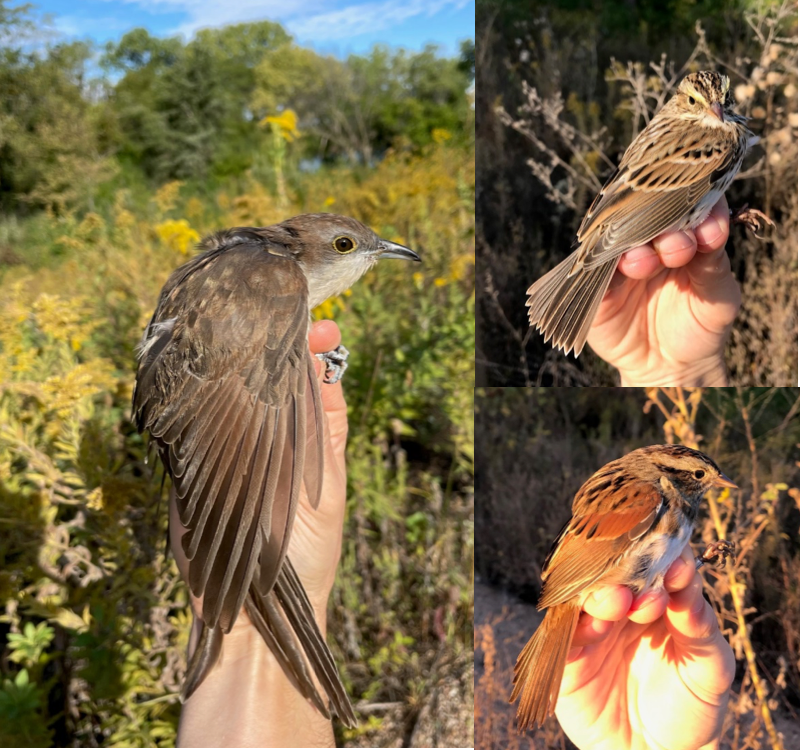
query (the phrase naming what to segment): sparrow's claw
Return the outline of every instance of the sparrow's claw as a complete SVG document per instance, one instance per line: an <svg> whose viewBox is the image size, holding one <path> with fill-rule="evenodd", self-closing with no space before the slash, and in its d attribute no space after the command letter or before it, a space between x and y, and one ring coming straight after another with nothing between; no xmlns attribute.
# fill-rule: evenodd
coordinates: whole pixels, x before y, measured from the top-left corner
<svg viewBox="0 0 800 750"><path fill-rule="evenodd" d="M325 373L324 382L328 384L333 384L339 381L347 368L347 359L349 355L349 351L343 345L339 345L336 349L328 352L315 354L316 357L325 363L326 368Z"/></svg>
<svg viewBox="0 0 800 750"><path fill-rule="evenodd" d="M700 556L695 559L697 569L708 563L718 565L721 567L724 563L726 558L733 555L735 548L735 544L724 540L708 544L704 552Z"/></svg>
<svg viewBox="0 0 800 750"><path fill-rule="evenodd" d="M764 239L757 233L761 226L759 220L763 221L765 225L775 228L776 224L771 219L758 209L749 208L746 203L742 207L735 211L731 210L731 222L744 224L760 239Z"/></svg>

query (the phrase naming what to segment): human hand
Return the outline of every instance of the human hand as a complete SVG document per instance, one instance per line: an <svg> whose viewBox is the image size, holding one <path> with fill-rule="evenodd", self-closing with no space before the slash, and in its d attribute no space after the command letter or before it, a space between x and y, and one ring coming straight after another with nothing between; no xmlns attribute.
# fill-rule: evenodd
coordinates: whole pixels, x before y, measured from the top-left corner
<svg viewBox="0 0 800 750"><path fill-rule="evenodd" d="M294 687L246 614L242 609L230 634L225 635L221 655L216 665L182 709L178 738L180 746L333 747L332 725ZM306 491L302 487L288 550L288 554L315 610L315 617L324 638L326 630L326 609L340 557L346 496L345 449L348 428L346 407L341 383L323 384L324 364L314 358L325 416L324 437L324 468L320 505L315 511L311 506ZM339 330L333 321L321 321L314 324L308 336L312 354L334 350L342 340ZM180 540L185 530L180 525L174 496L170 492L170 521L171 547L183 579L188 579L188 564ZM191 596L195 619L189 646L189 659L197 645L201 624L197 614L202 612L202 599Z"/></svg>
<svg viewBox="0 0 800 750"><path fill-rule="evenodd" d="M723 353L726 337L741 304L740 288L734 277L724 248L729 234L729 214L727 202L723 195L706 219L693 231L665 233L646 245L630 250L623 255L589 333L588 342L596 353L620 371L623 386L652 385L727 385Z"/></svg>
<svg viewBox="0 0 800 750"><path fill-rule="evenodd" d="M727 697L735 672L735 656L720 631L715 614L702 595L702 584L691 549L688 544L666 574L665 591L649 592L635 602L628 587L611 585L595 593L585 602L575 634L555 712L564 731L578 747L596 750L645 749L695 750L716 748L727 706Z"/></svg>

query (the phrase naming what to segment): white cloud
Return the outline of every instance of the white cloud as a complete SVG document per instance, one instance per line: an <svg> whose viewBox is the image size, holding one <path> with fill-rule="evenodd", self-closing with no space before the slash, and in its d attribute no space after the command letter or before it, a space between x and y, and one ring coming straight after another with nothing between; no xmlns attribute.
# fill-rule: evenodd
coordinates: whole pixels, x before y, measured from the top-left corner
<svg viewBox="0 0 800 750"><path fill-rule="evenodd" d="M381 0L374 2L333 3L329 0L214 0L121 0L153 13L182 12L188 17L174 32L190 37L199 29L243 22L268 19L280 22L293 34L305 41L329 42L388 28L418 16L430 17L444 10L463 8L471 0ZM333 5L343 6L331 11Z"/></svg>
<svg viewBox="0 0 800 750"><path fill-rule="evenodd" d="M355 35L383 30L402 23L409 19L419 16L431 17L444 10L460 8L467 4L468 0L386 0L382 2L376 2L351 5L338 10L293 19L288 25L292 32L305 39L318 40L344 39Z"/></svg>

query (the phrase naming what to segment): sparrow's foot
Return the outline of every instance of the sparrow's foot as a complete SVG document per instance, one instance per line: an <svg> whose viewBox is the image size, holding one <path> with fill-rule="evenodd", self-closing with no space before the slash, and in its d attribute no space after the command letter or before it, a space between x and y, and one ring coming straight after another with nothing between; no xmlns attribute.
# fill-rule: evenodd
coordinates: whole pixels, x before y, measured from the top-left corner
<svg viewBox="0 0 800 750"><path fill-rule="evenodd" d="M315 356L323 362L326 368L325 373L324 382L328 384L333 384L339 381L347 368L347 359L349 355L349 351L343 345L339 345L336 349L323 353L317 353Z"/></svg>
<svg viewBox="0 0 800 750"><path fill-rule="evenodd" d="M775 223L767 216L759 210L748 207L745 203L742 207L735 211L731 210L731 222L744 224L753 232L756 237L763 239L757 232L761 227L759 222L763 221L765 225L775 228Z"/></svg>
<svg viewBox="0 0 800 750"><path fill-rule="evenodd" d="M735 544L725 540L721 540L716 542L708 544L704 552L700 556L695 559L697 570L703 565L709 563L722 567L727 557L732 556L735 550Z"/></svg>

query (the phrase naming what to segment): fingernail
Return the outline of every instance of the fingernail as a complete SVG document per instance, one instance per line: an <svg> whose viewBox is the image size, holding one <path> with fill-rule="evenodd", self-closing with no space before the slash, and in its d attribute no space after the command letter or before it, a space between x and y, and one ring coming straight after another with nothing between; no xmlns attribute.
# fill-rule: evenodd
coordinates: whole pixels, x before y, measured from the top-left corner
<svg viewBox="0 0 800 750"><path fill-rule="evenodd" d="M716 247L720 244L724 234L724 229L717 218L712 221L706 221L696 232L697 240L699 245Z"/></svg>
<svg viewBox="0 0 800 750"><path fill-rule="evenodd" d="M665 576L665 582L670 580L670 582L681 574L686 564L686 562L683 558L679 557L671 564Z"/></svg>

